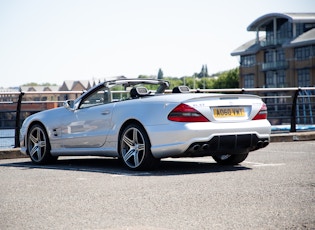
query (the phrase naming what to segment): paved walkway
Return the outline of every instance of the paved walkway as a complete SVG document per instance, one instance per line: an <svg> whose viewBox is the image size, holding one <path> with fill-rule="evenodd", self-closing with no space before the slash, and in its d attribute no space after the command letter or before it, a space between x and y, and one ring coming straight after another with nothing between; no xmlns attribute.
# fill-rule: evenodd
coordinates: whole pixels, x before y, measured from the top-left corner
<svg viewBox="0 0 315 230"><path fill-rule="evenodd" d="M315 132L313 131L306 131L304 132L286 133L279 133L271 134L271 142L282 142L299 141L306 141L315 140Z"/></svg>

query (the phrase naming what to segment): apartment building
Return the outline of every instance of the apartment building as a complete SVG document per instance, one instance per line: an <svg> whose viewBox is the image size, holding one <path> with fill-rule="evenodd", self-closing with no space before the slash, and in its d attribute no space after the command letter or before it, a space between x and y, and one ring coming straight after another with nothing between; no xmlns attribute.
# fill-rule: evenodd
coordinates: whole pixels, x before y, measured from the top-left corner
<svg viewBox="0 0 315 230"><path fill-rule="evenodd" d="M258 18L247 27L247 31L255 32L254 39L245 43L231 53L232 56L240 56L240 88L272 88L295 87L304 87L315 86L315 13L269 13Z"/></svg>

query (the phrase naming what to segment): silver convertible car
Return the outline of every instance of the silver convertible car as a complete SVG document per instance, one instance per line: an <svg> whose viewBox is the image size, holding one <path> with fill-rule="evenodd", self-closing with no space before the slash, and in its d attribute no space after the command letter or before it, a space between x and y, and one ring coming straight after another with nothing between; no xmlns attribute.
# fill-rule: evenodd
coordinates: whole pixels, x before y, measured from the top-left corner
<svg viewBox="0 0 315 230"><path fill-rule="evenodd" d="M212 156L215 161L221 164L237 164L245 160L250 152L267 146L270 141L271 126L267 119L267 107L260 97L254 95L240 94L229 94L195 93L186 86L179 86L170 90L168 81L152 79L118 79L99 84L76 99L63 102L65 106L40 112L26 118L22 126L20 140L21 152L30 156L31 160L37 164L46 164L56 160L60 156L103 156L120 158L128 168L136 170L152 170L162 158L175 157L191 157Z"/></svg>

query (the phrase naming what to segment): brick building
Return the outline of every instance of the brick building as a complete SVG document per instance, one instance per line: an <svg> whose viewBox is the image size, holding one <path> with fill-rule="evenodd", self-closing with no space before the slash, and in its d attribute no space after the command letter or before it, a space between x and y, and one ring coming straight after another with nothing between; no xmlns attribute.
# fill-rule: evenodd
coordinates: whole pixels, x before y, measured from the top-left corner
<svg viewBox="0 0 315 230"><path fill-rule="evenodd" d="M62 101L69 99L74 99L81 95L82 92L90 89L90 88L96 84L89 81L65 81L61 86L22 86L18 88L10 88L6 89L2 88L0 90L0 128L11 128L15 126L18 100L20 93L23 92L24 94L22 99L21 110L21 114L20 116L22 121L31 114L41 111L58 107L58 106L62 105ZM72 91L77 91L80 93L75 93Z"/></svg>
<svg viewBox="0 0 315 230"><path fill-rule="evenodd" d="M231 53L232 56L240 56L240 88L253 88L260 87L271 88L294 87L304 87L315 86L315 13L272 13L261 16L254 21L247 27L247 31L254 31L256 35L254 39L245 43Z"/></svg>

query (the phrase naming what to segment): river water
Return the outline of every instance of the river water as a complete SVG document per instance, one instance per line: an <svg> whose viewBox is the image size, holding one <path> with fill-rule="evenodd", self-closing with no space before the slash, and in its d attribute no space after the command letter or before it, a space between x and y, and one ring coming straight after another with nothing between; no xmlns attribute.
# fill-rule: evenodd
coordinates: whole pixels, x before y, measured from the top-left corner
<svg viewBox="0 0 315 230"><path fill-rule="evenodd" d="M14 142L15 130L13 129L0 129L0 149L4 149L13 148L14 146Z"/></svg>

